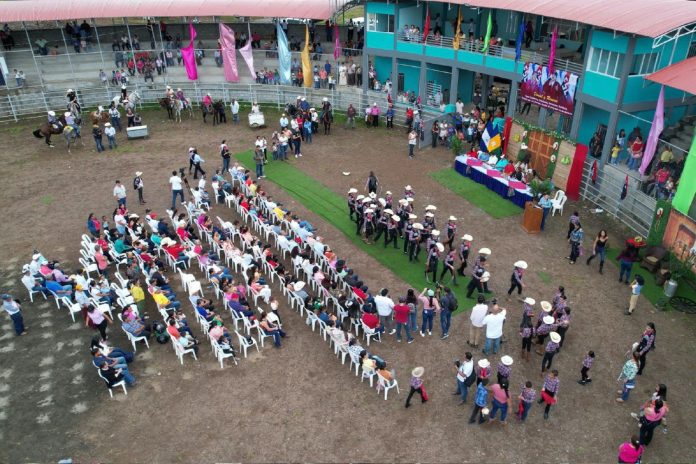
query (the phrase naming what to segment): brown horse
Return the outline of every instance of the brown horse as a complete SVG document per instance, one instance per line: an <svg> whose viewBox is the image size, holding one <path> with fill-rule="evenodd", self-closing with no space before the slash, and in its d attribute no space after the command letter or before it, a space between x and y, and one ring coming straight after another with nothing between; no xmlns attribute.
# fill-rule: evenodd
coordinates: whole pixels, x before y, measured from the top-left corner
<svg viewBox="0 0 696 464"><path fill-rule="evenodd" d="M53 125L48 123L48 121L44 122L37 130L33 131L33 135L37 138L45 138L45 142L50 148L55 146L51 143L51 135L63 133L63 129L66 125L65 117L62 115L57 119L61 122L62 126L61 128L57 128Z"/></svg>
<svg viewBox="0 0 696 464"><path fill-rule="evenodd" d="M97 110L90 113L90 117L91 123L92 125L109 122L110 121L110 117L108 112L103 110L101 111Z"/></svg>
<svg viewBox="0 0 696 464"><path fill-rule="evenodd" d="M169 119L173 119L174 113L173 115L174 105L174 100L170 98L166 97L165 98L161 98L158 100L160 107L164 108L167 110L168 116Z"/></svg>

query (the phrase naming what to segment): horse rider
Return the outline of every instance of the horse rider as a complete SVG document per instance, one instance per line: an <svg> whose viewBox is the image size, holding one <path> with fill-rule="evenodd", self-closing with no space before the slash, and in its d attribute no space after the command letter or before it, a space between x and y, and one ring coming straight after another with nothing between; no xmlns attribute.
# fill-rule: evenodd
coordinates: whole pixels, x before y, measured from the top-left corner
<svg viewBox="0 0 696 464"><path fill-rule="evenodd" d="M64 115L66 123L66 125L72 127L75 131L77 136L80 137L80 127L77 123L76 125L75 119L72 113L70 112L65 112Z"/></svg>
<svg viewBox="0 0 696 464"><path fill-rule="evenodd" d="M176 98L180 100L183 104L183 109L187 109L190 105L188 100L184 95L184 93L181 88L177 88L176 94Z"/></svg>
<svg viewBox="0 0 696 464"><path fill-rule="evenodd" d="M212 111L212 109L213 101L210 93L207 93L203 98L203 103L204 107L210 109L211 113Z"/></svg>
<svg viewBox="0 0 696 464"><path fill-rule="evenodd" d="M323 98L322 107L322 119L324 113L328 112L331 119L333 122L332 108L331 104L326 96Z"/></svg>
<svg viewBox="0 0 696 464"><path fill-rule="evenodd" d="M311 107L310 112L310 116L312 127L312 133L315 134L318 132L319 122L319 116L315 109Z"/></svg>
<svg viewBox="0 0 696 464"><path fill-rule="evenodd" d="M260 108L257 101L255 101L252 103L251 112L252 113L256 114L261 113Z"/></svg>
<svg viewBox="0 0 696 464"><path fill-rule="evenodd" d="M66 93L67 102L67 110L73 112L78 117L81 112L81 106L77 98L76 92L72 89L68 89Z"/></svg>
<svg viewBox="0 0 696 464"><path fill-rule="evenodd" d="M121 102L123 103L127 102L128 98L127 97L127 88L125 84L124 83L121 87Z"/></svg>
<svg viewBox="0 0 696 464"><path fill-rule="evenodd" d="M175 94L171 86L166 86L165 94L165 98L166 98L173 102L175 98Z"/></svg>
<svg viewBox="0 0 696 464"><path fill-rule="evenodd" d="M63 125L61 121L57 118L55 112L53 111L48 111L48 121L49 125L54 127L57 131L58 130L62 131L63 127Z"/></svg>
<svg viewBox="0 0 696 464"><path fill-rule="evenodd" d="M306 101L305 97L301 97L301 100L299 106L303 113L305 113L308 111L309 111L310 106L308 102Z"/></svg>

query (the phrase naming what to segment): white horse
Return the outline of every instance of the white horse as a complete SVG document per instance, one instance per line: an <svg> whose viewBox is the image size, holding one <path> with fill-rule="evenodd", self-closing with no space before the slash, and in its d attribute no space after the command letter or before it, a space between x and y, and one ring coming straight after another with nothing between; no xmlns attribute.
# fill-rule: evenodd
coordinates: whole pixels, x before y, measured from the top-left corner
<svg viewBox="0 0 696 464"><path fill-rule="evenodd" d="M191 105L184 105L184 102L182 100L176 99L173 104L174 118L175 122L181 123L181 113L186 110L187 110L190 119L193 119L194 117Z"/></svg>
<svg viewBox="0 0 696 464"><path fill-rule="evenodd" d="M126 101L121 101L121 96L115 96L112 100L113 104L117 107L122 106L126 111L129 107L135 111L137 104L141 102L141 98L136 89L128 94Z"/></svg>

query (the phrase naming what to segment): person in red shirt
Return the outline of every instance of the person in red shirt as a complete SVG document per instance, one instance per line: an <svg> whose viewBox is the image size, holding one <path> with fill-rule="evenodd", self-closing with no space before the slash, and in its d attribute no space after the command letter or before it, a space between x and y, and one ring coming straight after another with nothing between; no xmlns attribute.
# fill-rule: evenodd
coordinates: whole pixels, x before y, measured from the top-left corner
<svg viewBox="0 0 696 464"><path fill-rule="evenodd" d="M380 325L379 317L377 314L370 312L365 312L362 317L363 324L373 330L377 333L384 333L384 327Z"/></svg>
<svg viewBox="0 0 696 464"><path fill-rule="evenodd" d="M410 309L408 305L406 305L406 297L400 297L398 304L394 306L393 310L393 314L396 325L396 334L397 342L401 342L401 329L403 325L406 333L407 340L409 344L413 342L414 338L412 337L408 322L409 320Z"/></svg>
<svg viewBox="0 0 696 464"><path fill-rule="evenodd" d="M165 237L161 242L161 247L178 263L183 262L188 263L189 257L185 255L186 248L182 245L176 242L169 237Z"/></svg>
<svg viewBox="0 0 696 464"><path fill-rule="evenodd" d="M365 293L366 288L362 288L358 286L352 287L352 289L356 296L364 301L367 297L366 291Z"/></svg>

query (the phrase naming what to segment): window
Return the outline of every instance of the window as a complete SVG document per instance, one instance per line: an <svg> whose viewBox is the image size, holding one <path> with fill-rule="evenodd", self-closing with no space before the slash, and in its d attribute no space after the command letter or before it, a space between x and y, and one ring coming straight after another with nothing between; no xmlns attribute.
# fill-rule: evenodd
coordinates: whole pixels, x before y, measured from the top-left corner
<svg viewBox="0 0 696 464"><path fill-rule="evenodd" d="M387 32L394 33L394 15L383 14L373 13L368 13L368 21L367 30L377 32Z"/></svg>
<svg viewBox="0 0 696 464"><path fill-rule="evenodd" d="M687 59L692 57L695 56L696 56L696 41L692 41L688 50Z"/></svg>
<svg viewBox="0 0 696 464"><path fill-rule="evenodd" d="M618 77L623 67L624 55L620 53L592 47L587 70L601 74L607 75L613 77Z"/></svg>
<svg viewBox="0 0 696 464"><path fill-rule="evenodd" d="M634 55L633 62L630 73L632 75L644 75L654 73L657 67L660 57L660 53L647 53L649 54Z"/></svg>

